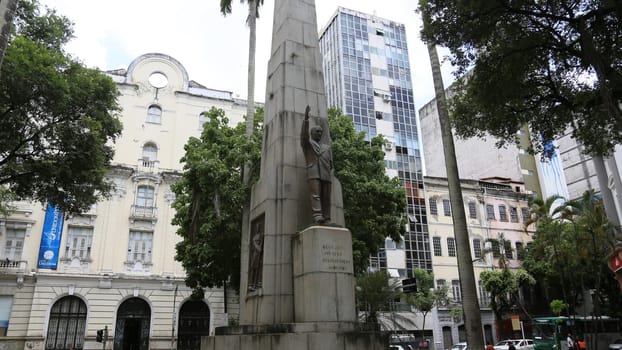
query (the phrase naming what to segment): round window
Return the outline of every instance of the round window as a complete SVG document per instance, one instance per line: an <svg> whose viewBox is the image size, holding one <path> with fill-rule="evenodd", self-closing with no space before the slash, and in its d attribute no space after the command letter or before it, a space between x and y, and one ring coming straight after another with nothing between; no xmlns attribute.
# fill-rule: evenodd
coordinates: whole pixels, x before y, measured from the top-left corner
<svg viewBox="0 0 622 350"><path fill-rule="evenodd" d="M163 88L168 85L168 80L166 76L162 73L158 72L154 72L148 77L149 84L158 89Z"/></svg>

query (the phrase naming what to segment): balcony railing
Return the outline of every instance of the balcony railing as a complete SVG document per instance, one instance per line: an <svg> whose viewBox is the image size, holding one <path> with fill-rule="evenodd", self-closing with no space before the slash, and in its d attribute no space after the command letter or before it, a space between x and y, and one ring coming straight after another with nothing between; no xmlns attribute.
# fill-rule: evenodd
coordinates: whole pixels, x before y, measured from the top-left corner
<svg viewBox="0 0 622 350"><path fill-rule="evenodd" d="M146 158L139 158L138 161L137 169L139 172L156 173L158 172L159 168L159 161L157 160L153 160Z"/></svg>
<svg viewBox="0 0 622 350"><path fill-rule="evenodd" d="M23 272L21 273L27 272L27 261L15 260L6 259L4 260L0 260L0 273L14 273Z"/></svg>
<svg viewBox="0 0 622 350"><path fill-rule="evenodd" d="M131 208L131 217L133 218L146 219L153 219L157 218L157 209L156 207L148 206L132 205Z"/></svg>

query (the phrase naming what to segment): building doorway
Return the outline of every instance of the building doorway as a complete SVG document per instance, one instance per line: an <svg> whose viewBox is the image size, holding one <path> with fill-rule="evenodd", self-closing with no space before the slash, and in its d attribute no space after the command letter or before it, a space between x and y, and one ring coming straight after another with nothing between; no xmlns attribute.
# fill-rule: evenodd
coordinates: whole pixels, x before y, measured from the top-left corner
<svg viewBox="0 0 622 350"><path fill-rule="evenodd" d="M445 327L442 327L443 339L443 344L445 349L448 349L453 346L453 340L451 327L447 326L443 326Z"/></svg>
<svg viewBox="0 0 622 350"><path fill-rule="evenodd" d="M84 343L87 309L86 304L79 297L73 296L65 296L54 303L51 309L47 333L45 348L47 350L61 350L70 349L79 350L83 349Z"/></svg>
<svg viewBox="0 0 622 350"><path fill-rule="evenodd" d="M208 306L201 300L195 301L188 301L183 304L180 310L179 317L178 341L177 350L200 350L201 336L205 336L209 335L210 325L210 311Z"/></svg>
<svg viewBox="0 0 622 350"><path fill-rule="evenodd" d="M126 350L148 350L149 346L149 338L151 311L147 302L139 298L129 298L120 305L117 313L117 317L115 331L114 345L115 349Z"/></svg>

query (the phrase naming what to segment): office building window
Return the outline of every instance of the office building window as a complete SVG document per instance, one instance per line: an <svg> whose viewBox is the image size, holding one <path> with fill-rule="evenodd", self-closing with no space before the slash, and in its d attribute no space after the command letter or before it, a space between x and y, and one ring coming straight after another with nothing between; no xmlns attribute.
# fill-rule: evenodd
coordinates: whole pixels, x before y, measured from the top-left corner
<svg viewBox="0 0 622 350"><path fill-rule="evenodd" d="M161 124L162 111L161 107L160 107L156 105L152 105L148 107L147 120L145 120L149 123Z"/></svg>
<svg viewBox="0 0 622 350"><path fill-rule="evenodd" d="M482 257L482 253L481 240L479 239L473 239L473 249L474 257L479 259L480 258Z"/></svg>
<svg viewBox="0 0 622 350"><path fill-rule="evenodd" d="M452 280L452 290L454 301L459 303L460 301L461 303L461 292L460 281L458 280Z"/></svg>
<svg viewBox="0 0 622 350"><path fill-rule="evenodd" d="M430 215L438 215L438 211L436 199L434 199L430 198L429 201L430 211Z"/></svg>
<svg viewBox="0 0 622 350"><path fill-rule="evenodd" d="M448 199L444 199L443 202L443 206L444 216L451 216L451 207L450 202Z"/></svg>
<svg viewBox="0 0 622 350"><path fill-rule="evenodd" d="M26 227L18 224L6 224L6 234L5 241L4 254L3 258L7 260L13 261L17 261L21 260L22 253L23 249L26 232Z"/></svg>
<svg viewBox="0 0 622 350"><path fill-rule="evenodd" d="M441 287L445 286L446 282L446 280L444 279L439 279L436 281L437 287L437 288L441 288Z"/></svg>
<svg viewBox="0 0 622 350"><path fill-rule="evenodd" d="M507 222L508 220L506 209L506 206L504 205L500 205L498 206L499 212L499 220L502 221Z"/></svg>
<svg viewBox="0 0 622 350"><path fill-rule="evenodd" d="M490 204L487 204L486 206L487 220L495 220L495 215L494 206Z"/></svg>
<svg viewBox="0 0 622 350"><path fill-rule="evenodd" d="M453 257L457 256L456 255L456 249L455 242L455 238L451 237L448 237L447 240L448 256Z"/></svg>
<svg viewBox="0 0 622 350"><path fill-rule="evenodd" d="M523 222L527 222L530 218L529 208L525 207L521 207L521 211Z"/></svg>
<svg viewBox="0 0 622 350"><path fill-rule="evenodd" d="M510 218L511 222L513 222L517 223L519 220L518 216L518 212L517 207L510 206Z"/></svg>
<svg viewBox="0 0 622 350"><path fill-rule="evenodd" d="M476 219L476 204L474 201L470 201L469 203L468 201L468 210L469 218L474 219Z"/></svg>
<svg viewBox="0 0 622 350"><path fill-rule="evenodd" d="M507 240L504 240L504 253L506 258L509 259L513 259L513 254L512 245L511 241Z"/></svg>
<svg viewBox="0 0 622 350"><path fill-rule="evenodd" d="M68 235L65 248L65 258L71 259L76 258L83 260L90 258L91 247L93 231L93 227L88 227L68 226Z"/></svg>
<svg viewBox="0 0 622 350"><path fill-rule="evenodd" d="M441 239L440 237L433 237L433 244L434 256L442 256Z"/></svg>
<svg viewBox="0 0 622 350"><path fill-rule="evenodd" d="M151 232L131 231L129 238L128 254L127 258L128 262L134 262L151 263L153 233Z"/></svg>

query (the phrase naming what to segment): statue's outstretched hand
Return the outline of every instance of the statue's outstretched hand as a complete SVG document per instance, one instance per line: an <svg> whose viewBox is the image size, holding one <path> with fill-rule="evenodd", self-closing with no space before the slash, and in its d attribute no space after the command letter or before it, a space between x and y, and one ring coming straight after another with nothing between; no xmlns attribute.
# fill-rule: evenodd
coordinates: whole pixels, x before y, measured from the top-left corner
<svg viewBox="0 0 622 350"><path fill-rule="evenodd" d="M309 105L307 105L305 112L305 121L309 119L309 114L311 109Z"/></svg>

